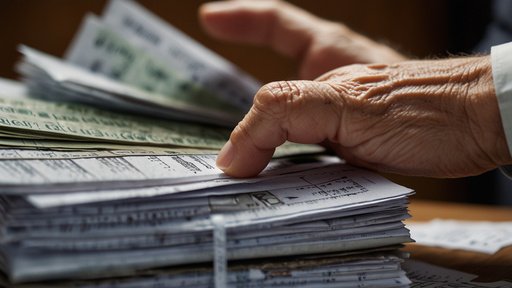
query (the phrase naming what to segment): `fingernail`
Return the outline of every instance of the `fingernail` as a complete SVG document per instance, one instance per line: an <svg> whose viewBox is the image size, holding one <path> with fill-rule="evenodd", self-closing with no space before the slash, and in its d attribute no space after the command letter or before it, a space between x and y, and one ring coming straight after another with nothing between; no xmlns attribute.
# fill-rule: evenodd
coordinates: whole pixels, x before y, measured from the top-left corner
<svg viewBox="0 0 512 288"><path fill-rule="evenodd" d="M216 161L217 166L222 170L224 170L230 166L232 161L233 161L235 154L235 148L232 144L230 140L223 146L223 147L219 153L219 154Z"/></svg>

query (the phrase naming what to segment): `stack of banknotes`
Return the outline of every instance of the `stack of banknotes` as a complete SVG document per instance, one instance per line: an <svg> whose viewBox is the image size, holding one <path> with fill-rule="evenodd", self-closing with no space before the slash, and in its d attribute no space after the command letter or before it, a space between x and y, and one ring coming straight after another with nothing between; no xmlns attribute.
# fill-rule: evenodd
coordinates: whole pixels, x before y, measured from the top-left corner
<svg viewBox="0 0 512 288"><path fill-rule="evenodd" d="M88 16L63 61L28 47L20 47L24 58L17 67L25 82L0 80L0 284L4 287L356 287L408 287L410 282L400 265L408 255L398 250L403 243L412 241L402 221L408 217L406 198L414 192L374 173L345 164L343 160L326 154L321 146L286 143L277 149L272 161L258 177L240 179L227 177L215 164L216 154L229 137L230 129L249 108L258 83L231 64L156 17L135 2L115 0L110 2L103 17Z"/></svg>

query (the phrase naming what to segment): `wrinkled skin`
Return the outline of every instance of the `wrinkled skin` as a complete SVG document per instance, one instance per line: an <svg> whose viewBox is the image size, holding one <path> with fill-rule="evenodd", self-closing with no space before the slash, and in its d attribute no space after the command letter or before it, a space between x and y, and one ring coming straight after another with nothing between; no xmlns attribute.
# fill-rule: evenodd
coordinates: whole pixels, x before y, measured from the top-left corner
<svg viewBox="0 0 512 288"><path fill-rule="evenodd" d="M329 146L339 155L351 163L379 171L433 177L458 177L478 174L512 162L503 131L493 84L490 60L488 56L433 60L411 61L397 52L352 31L344 25L325 21L286 3L278 1L228 1L206 4L201 8L200 15L204 28L211 34L221 39L270 46L285 55L296 58L301 63L300 76L307 80L274 82L263 86L255 95L253 107L235 129L219 155L216 163L225 173L237 177L247 177L257 175L270 160L275 148L288 140L300 143L323 143Z"/></svg>

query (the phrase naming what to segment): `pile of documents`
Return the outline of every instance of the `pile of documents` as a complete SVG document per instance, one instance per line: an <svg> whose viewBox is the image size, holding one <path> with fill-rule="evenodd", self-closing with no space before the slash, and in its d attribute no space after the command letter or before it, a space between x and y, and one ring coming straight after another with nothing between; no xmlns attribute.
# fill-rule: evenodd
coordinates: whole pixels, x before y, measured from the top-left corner
<svg viewBox="0 0 512 288"><path fill-rule="evenodd" d="M325 155L321 146L287 143L278 149L273 160L258 177L242 179L228 178L215 165L216 154L229 137L230 129L250 107L251 99L259 84L229 63L154 16L134 1L111 1L102 20L88 15L64 61L27 47L20 48L24 57L18 68L24 78L24 84L0 80L0 267L3 274L0 284L6 287L374 287L407 287L411 283L400 266L406 256L397 249L412 239L402 221L407 218L407 197L413 192L374 173L348 165L336 157Z"/></svg>

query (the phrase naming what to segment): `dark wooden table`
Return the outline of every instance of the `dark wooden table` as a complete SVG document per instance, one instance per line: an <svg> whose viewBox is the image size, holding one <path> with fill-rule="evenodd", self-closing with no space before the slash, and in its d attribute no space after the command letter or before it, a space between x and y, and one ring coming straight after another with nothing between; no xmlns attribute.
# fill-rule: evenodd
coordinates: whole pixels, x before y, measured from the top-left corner
<svg viewBox="0 0 512 288"><path fill-rule="evenodd" d="M477 280L485 282L504 280L512 281L512 246L505 247L496 253L492 255L481 253L424 246L413 243L406 245L405 251L411 252L411 258L423 261L432 264L465 272L480 276ZM512 208L454 203L417 200L412 200L410 206L410 212L413 217L409 221L427 221L436 218L481 221L512 221Z"/></svg>

